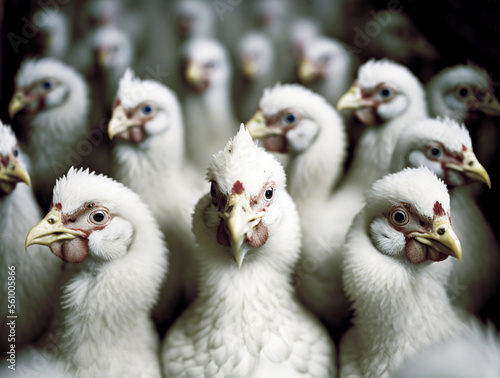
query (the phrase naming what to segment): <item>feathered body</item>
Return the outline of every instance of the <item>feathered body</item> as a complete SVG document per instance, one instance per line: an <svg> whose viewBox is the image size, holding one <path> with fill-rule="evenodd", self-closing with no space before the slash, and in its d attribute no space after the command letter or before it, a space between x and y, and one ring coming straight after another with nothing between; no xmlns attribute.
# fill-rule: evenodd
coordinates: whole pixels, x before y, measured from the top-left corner
<svg viewBox="0 0 500 378"><path fill-rule="evenodd" d="M470 325L471 331L450 339L433 345L425 349L409 360L395 372L392 378L415 378L424 376L430 378L446 377L465 378L475 376L485 378L496 378L500 370L500 338L498 331L492 323L482 324L478 320L473 320Z"/></svg>
<svg viewBox="0 0 500 378"><path fill-rule="evenodd" d="M126 120L121 118L120 110L125 112L138 122L122 129L116 136L116 144L113 150L114 158L114 177L139 194L150 207L164 235L169 247L171 272L164 284L160 302L155 312L155 320L159 323L174 321L171 317L179 305L179 301L189 303L194 298L196 291L196 277L192 255L194 247L194 240L191 230L191 218L192 210L202 192L199 185L203 186L202 180L197 178L192 167L186 160L183 117L180 105L175 94L162 84L152 80L139 80L129 69L121 80L116 99L116 104L109 128L110 135L115 135L116 131L114 124L126 124ZM134 137L136 133L144 136Z"/></svg>
<svg viewBox="0 0 500 378"><path fill-rule="evenodd" d="M88 88L82 76L71 67L53 58L45 58L40 60L32 59L23 62L16 76L16 93L12 99L10 107L12 116L21 111L15 123L19 123L21 138L31 162L31 174L36 194L43 206L50 204L51 191L57 178L64 174L70 166L82 166L94 147L90 138L90 131L88 117L89 109ZM20 105L16 106L15 101L19 101Z"/></svg>
<svg viewBox="0 0 500 378"><path fill-rule="evenodd" d="M416 167L423 165L430 169L448 185L450 194L453 226L461 242L464 254L462 263L454 260L448 293L454 304L466 310L477 314L488 299L494 295L499 281L497 277L500 270L500 247L492 229L485 218L473 195L465 185L477 181L489 182L488 175L473 153L471 139L465 126L447 118L422 120L410 124L401 131L401 135L393 153L391 171L395 172L406 167Z"/></svg>
<svg viewBox="0 0 500 378"><path fill-rule="evenodd" d="M159 289L167 267L166 250L161 233L150 210L136 194L121 184L106 177L85 171L72 169L58 181L54 189L54 206L44 219L27 236L27 245L38 243L50 246L52 252L69 262L80 262L80 269L64 286L61 301L61 321L48 340L47 350L36 351L32 349L18 359L19 368L30 368L30 355L43 354L49 363L34 367L39 373L52 375L55 368L61 374L77 377L93 377L105 375L111 377L161 377L161 372L157 355L158 339L150 314L159 293Z"/></svg>
<svg viewBox="0 0 500 378"><path fill-rule="evenodd" d="M183 376L222 377L226 376L259 377L275 374L297 377L334 377L334 347L327 334L312 315L305 310L295 298L290 276L299 257L300 239L300 224L293 202L285 189L285 176L282 168L272 156L257 148L244 128L214 157L206 178L213 183L211 193L201 198L195 209L193 228L198 245L199 277L199 294L187 311L181 316L167 334L162 353L166 376ZM241 245L233 239L232 212L241 211L241 206L250 206L252 213L261 206L265 208L253 222L254 228L241 237ZM230 205L241 196L248 196L249 205ZM229 195L229 205L224 211L225 195Z"/></svg>
<svg viewBox="0 0 500 378"><path fill-rule="evenodd" d="M375 182L367 196L365 208L356 216L347 236L343 252L343 283L347 294L352 301L354 310L353 327L346 332L341 340L340 351L341 377L348 377L350 373L365 377L387 377L406 360L423 348L466 331L467 327L452 307L446 291L446 286L452 267L451 261L425 245L423 259L415 261L419 243L416 239L424 229L425 221L434 228L438 218L445 219L449 216L449 199L445 184L426 168L404 170L387 176ZM394 215L399 209L405 209L411 229L422 229L408 234L392 224L400 218ZM446 230L443 235L452 232L446 220L439 220L440 224L445 224Z"/></svg>
<svg viewBox="0 0 500 378"><path fill-rule="evenodd" d="M181 48L182 58L187 65L183 74L191 87L190 91L186 93L183 99L183 108L186 122L187 148L188 155L200 170L204 171L211 156L224 146L225 142L234 134L236 122L230 90L232 77L232 69L226 49L218 41L204 37L195 37L185 43Z"/></svg>
<svg viewBox="0 0 500 378"><path fill-rule="evenodd" d="M46 252L43 247L36 246L29 254L25 252L25 237L33 226L41 220L42 216L40 209L30 188L23 183L13 184L14 188L9 192L4 191L4 185L13 185L0 176L0 263L1 269L0 278L2 282L1 293L3 305L0 311L0 315L3 320L0 329L0 355L10 350L10 345L15 344L16 351L40 337L49 325L58 299L60 279L62 270L61 261L54 256L47 256ZM11 128L0 123L0 169L4 168L3 163L10 153L17 155L15 161L11 159L10 165L16 163L21 170L26 170L15 136ZM15 327L8 325L9 320L14 323Z"/></svg>
<svg viewBox="0 0 500 378"><path fill-rule="evenodd" d="M259 109L255 116L246 125L251 135L257 139L261 139L264 146L268 151L287 155L289 159L286 168L289 192L297 206L300 215L303 238L300 260L296 270L296 281L299 298L310 310L326 322L335 311L331 306L348 306L345 302L332 300L330 286L331 266L324 270L317 261L326 259L329 251L325 249L324 241L318 237L325 228L329 228L330 224L322 224L317 221L317 212L328 201L334 187L342 176L347 142L344 123L337 111L333 109L323 97L297 84L283 84L266 90L259 102ZM312 265L316 268L313 272L308 271Z"/></svg>

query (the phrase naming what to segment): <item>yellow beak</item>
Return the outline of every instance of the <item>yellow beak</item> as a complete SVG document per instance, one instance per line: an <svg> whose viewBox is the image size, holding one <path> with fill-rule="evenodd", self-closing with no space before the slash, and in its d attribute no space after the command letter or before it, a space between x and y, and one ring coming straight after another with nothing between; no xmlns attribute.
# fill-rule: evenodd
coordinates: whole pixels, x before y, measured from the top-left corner
<svg viewBox="0 0 500 378"><path fill-rule="evenodd" d="M128 118L124 108L121 104L113 110L112 117L108 125L108 135L111 140L117 135L125 131L131 127L138 126L139 122Z"/></svg>
<svg viewBox="0 0 500 378"><path fill-rule="evenodd" d="M97 59L99 67L103 68L107 66L109 63L112 55L110 50L106 48L100 48L98 51L97 55Z"/></svg>
<svg viewBox="0 0 500 378"><path fill-rule="evenodd" d="M254 64L252 60L249 59L245 61L243 65L243 72L245 77L249 79L250 79L254 76L255 72L255 68Z"/></svg>
<svg viewBox="0 0 500 378"><path fill-rule="evenodd" d="M341 111L342 110L354 110L364 108L370 106L366 102L362 97L361 90L359 86L355 84L340 98L337 104L337 110Z"/></svg>
<svg viewBox="0 0 500 378"><path fill-rule="evenodd" d="M13 119L16 114L29 104L29 102L26 97L23 91L19 90L17 91L16 91L11 100L8 107L8 112L10 119Z"/></svg>
<svg viewBox="0 0 500 378"><path fill-rule="evenodd" d="M303 59L300 64L298 74L300 81L304 83L307 83L312 81L315 80L320 73L315 65L310 60L304 59Z"/></svg>
<svg viewBox="0 0 500 378"><path fill-rule="evenodd" d="M250 237L253 229L260 221L260 219L266 214L263 212L253 212L249 204L247 197L243 194L230 196L226 210L224 213L219 213L219 215L225 222L226 231L229 237L229 239L238 268L242 266L247 250L242 247L246 237Z"/></svg>
<svg viewBox="0 0 500 378"><path fill-rule="evenodd" d="M479 105L478 110L489 116L500 116L500 104L498 100L493 93L491 93L491 92L487 94L483 100Z"/></svg>
<svg viewBox="0 0 500 378"><path fill-rule="evenodd" d="M468 150L463 152L463 164L459 165L453 164L447 164L447 167L463 173L471 179L475 181L484 182L491 190L491 181L489 175L483 166L479 162L475 154L471 151Z"/></svg>
<svg viewBox="0 0 500 378"><path fill-rule="evenodd" d="M17 161L13 163L9 163L6 167L0 167L0 181L3 181L11 183L23 182L30 186L31 186L31 182L30 177L26 170L20 167L19 163Z"/></svg>
<svg viewBox="0 0 500 378"><path fill-rule="evenodd" d="M440 252L456 258L461 262L462 254L462 250L460 242L450 225L448 218L445 216L435 218L435 219L432 225L432 231L428 233L422 233L415 237L415 240L421 243L429 246Z"/></svg>
<svg viewBox="0 0 500 378"><path fill-rule="evenodd" d="M249 121L245 125L253 139L262 139L270 135L277 135L277 132L270 129L266 127L266 123L264 115L261 111L257 111Z"/></svg>
<svg viewBox="0 0 500 378"><path fill-rule="evenodd" d="M199 64L193 63L189 63L186 69L185 75L187 82L193 85L196 85L202 80L203 76L203 72L202 68Z"/></svg>
<svg viewBox="0 0 500 378"><path fill-rule="evenodd" d="M48 246L57 241L66 240L71 240L82 235L80 232L66 228L63 224L60 211L53 209L44 217L41 222L36 225L28 234L25 241L25 246L26 250L30 245L37 244Z"/></svg>

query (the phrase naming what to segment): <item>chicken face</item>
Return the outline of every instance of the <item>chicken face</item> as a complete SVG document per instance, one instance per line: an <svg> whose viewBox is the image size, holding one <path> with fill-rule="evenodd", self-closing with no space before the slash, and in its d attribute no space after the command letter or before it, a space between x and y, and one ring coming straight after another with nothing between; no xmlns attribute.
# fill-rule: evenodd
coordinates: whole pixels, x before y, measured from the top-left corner
<svg viewBox="0 0 500 378"><path fill-rule="evenodd" d="M132 59L133 51L132 43L128 35L124 32L112 26L108 26L100 28L91 36L95 62L100 69L107 70L124 67L128 65Z"/></svg>
<svg viewBox="0 0 500 378"><path fill-rule="evenodd" d="M428 261L442 261L451 256L461 260L462 252L460 243L450 224L449 198L445 185L430 171L424 167L416 169L408 169L385 177L375 183L371 191L367 196L367 207L369 213L375 215L369 224L370 238L377 249L382 253L398 259L403 259L413 264L418 264Z"/></svg>
<svg viewBox="0 0 500 378"><path fill-rule="evenodd" d="M29 83L29 85L18 88L12 98L8 110L10 118L13 119L16 114L22 111L27 114L33 114L48 109L56 107L64 103L68 96L69 92L68 86L56 78L48 76Z"/></svg>
<svg viewBox="0 0 500 378"><path fill-rule="evenodd" d="M26 249L31 245L38 244L48 246L52 253L66 262L75 263L81 263L90 257L94 259L107 261L118 258L127 253L128 247L133 239L134 227L122 214L115 210L118 202L125 201L128 196L130 201L135 200L138 195L131 197L128 189L104 176L97 176L86 171L71 169L66 177L59 179L54 189L54 200L50 210L41 222L32 229L27 236L25 243ZM94 196L103 200L88 200Z"/></svg>
<svg viewBox="0 0 500 378"><path fill-rule="evenodd" d="M400 114L406 109L408 101L406 97L394 83L386 82L377 84L374 88L361 88L356 82L343 97L339 101L337 105L337 110L342 110L346 109L355 110L356 117L363 123L367 125L380 124Z"/></svg>
<svg viewBox="0 0 500 378"><path fill-rule="evenodd" d="M209 88L224 85L228 82L231 72L227 54L223 46L215 40L199 37L187 42L184 46L182 55L184 70L183 75L189 86L196 91L203 92Z"/></svg>
<svg viewBox="0 0 500 378"><path fill-rule="evenodd" d="M212 245L211 250L215 250L225 258L230 255L240 269L247 259L267 247L273 233L280 222L283 201L291 201L285 190L285 175L282 167L272 156L257 147L248 133L242 126L239 132L228 144L223 151L216 154L208 170L207 177L211 184L210 193L201 199L199 203L203 227L197 229L195 221L193 229L198 239L203 234L207 245Z"/></svg>
<svg viewBox="0 0 500 378"><path fill-rule="evenodd" d="M466 110L466 114L464 117L464 122L477 118L476 113L481 112L490 116L500 116L500 105L492 90L486 90L478 87L471 83L461 83L454 87L444 92L444 102L451 108L460 108Z"/></svg>
<svg viewBox="0 0 500 378"><path fill-rule="evenodd" d="M272 70L272 68L274 57L274 52L272 44L268 37L262 33L252 32L244 36L241 41L239 47L239 54L241 61L242 71L245 77L250 80L254 78L263 77Z"/></svg>
<svg viewBox="0 0 500 378"><path fill-rule="evenodd" d="M154 123L166 123L167 127L163 126L161 128L164 133L168 127L168 117L161 107L153 101L145 101L132 108L125 108L118 99L115 103L111 119L108 128L108 134L111 139L117 139L126 140L137 144L142 142L146 139L149 129L153 130L158 129Z"/></svg>
<svg viewBox="0 0 500 378"><path fill-rule="evenodd" d="M20 151L12 129L8 126L4 126L0 121L0 198L2 198L13 191L19 182L23 182L30 186L30 176L24 168L20 159Z"/></svg>
<svg viewBox="0 0 500 378"><path fill-rule="evenodd" d="M473 152L471 140L466 127L450 119L425 119L409 125L403 130L394 151L391 169L396 170L408 166L414 167L425 166L431 170L450 187L466 185L475 182L482 182L491 187L490 177Z"/></svg>
<svg viewBox="0 0 500 378"><path fill-rule="evenodd" d="M322 38L318 38L310 42L304 49L304 53L299 68L298 76L303 83L307 83L333 77L340 72L344 71L344 67L350 63L347 53L340 44L333 40Z"/></svg>

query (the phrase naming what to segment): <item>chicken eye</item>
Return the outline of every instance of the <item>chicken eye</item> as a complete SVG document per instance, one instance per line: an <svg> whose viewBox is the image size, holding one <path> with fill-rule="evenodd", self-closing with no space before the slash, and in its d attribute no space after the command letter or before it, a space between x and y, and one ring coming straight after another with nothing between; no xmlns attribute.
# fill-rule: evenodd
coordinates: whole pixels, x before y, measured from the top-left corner
<svg viewBox="0 0 500 378"><path fill-rule="evenodd" d="M459 87L458 93L460 97L467 97L467 96L469 93L468 89L464 87L460 88Z"/></svg>
<svg viewBox="0 0 500 378"><path fill-rule="evenodd" d="M442 149L436 146L434 146L427 149L427 153L428 157L433 158L431 159L436 159L441 157L443 153Z"/></svg>
<svg viewBox="0 0 500 378"><path fill-rule="evenodd" d="M272 187L270 187L266 189L265 194L265 198L268 200L272 199L274 192L274 188Z"/></svg>
<svg viewBox="0 0 500 378"><path fill-rule="evenodd" d="M19 153L19 152L17 148L13 150L13 153L14 157L18 157Z"/></svg>
<svg viewBox="0 0 500 378"><path fill-rule="evenodd" d="M385 99L389 98L393 95L393 91L391 89L387 88L382 88L379 90L379 94L381 98Z"/></svg>
<svg viewBox="0 0 500 378"><path fill-rule="evenodd" d="M321 57L320 61L324 64L328 63L330 61L332 57L329 55L325 55Z"/></svg>
<svg viewBox="0 0 500 378"><path fill-rule="evenodd" d="M217 62L213 61L210 61L205 64L205 68L213 69L213 68L217 67Z"/></svg>
<svg viewBox="0 0 500 378"><path fill-rule="evenodd" d="M90 216L90 221L93 223L98 225L103 224L108 220L108 215L105 211L101 210L97 210L93 212L92 212Z"/></svg>
<svg viewBox="0 0 500 378"><path fill-rule="evenodd" d="M407 224L409 219L408 218L407 214L404 211L400 210L396 210L392 212L391 217L392 221L396 224L401 226Z"/></svg>
<svg viewBox="0 0 500 378"><path fill-rule="evenodd" d="M296 122L298 118L295 114L289 113L284 116L284 119L285 123L292 124Z"/></svg>
<svg viewBox="0 0 500 378"><path fill-rule="evenodd" d="M148 115L152 113L153 109L151 105L147 105L143 106L141 110L143 114Z"/></svg>
<svg viewBox="0 0 500 378"><path fill-rule="evenodd" d="M52 89L53 83L49 80L44 80L40 85L43 90L48 91Z"/></svg>

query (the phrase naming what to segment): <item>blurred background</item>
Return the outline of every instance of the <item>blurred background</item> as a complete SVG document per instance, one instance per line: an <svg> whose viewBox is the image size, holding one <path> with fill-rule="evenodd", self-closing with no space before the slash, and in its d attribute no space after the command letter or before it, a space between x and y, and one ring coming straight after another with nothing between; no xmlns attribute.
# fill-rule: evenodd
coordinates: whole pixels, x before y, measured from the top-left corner
<svg viewBox="0 0 500 378"><path fill-rule="evenodd" d="M266 1L236 0L177 1L143 0L112 1L108 0L78 1L74 0L3 0L0 4L0 119L9 124L8 105L14 91L14 77L22 61L27 57L42 56L54 56L74 66L84 74L89 82L96 79L92 63L92 49L89 38L100 28L112 26L123 34L131 52L128 63L139 77L149 77L161 81L179 94L185 89L180 69L180 45L190 34L207 34L221 41L229 51L233 65L233 99L236 106L243 100L244 71L239 58L239 42L248 31L259 30L270 38L279 67L274 81L299 82L295 59L314 34L339 39L359 64L373 57L377 58L388 57L408 66L424 84L443 68L472 61L489 72L498 99L500 91L500 2L493 0L445 0L432 2L404 0L270 0ZM497 127L487 137L495 139L494 148L483 163L491 176L492 190L484 190L478 194L479 202L498 238L500 229L498 198L500 194L499 154L496 149L500 140L498 129L500 121L498 117L489 121ZM498 294L484 310L484 316L492 318L499 324L500 312L497 308L500 298ZM484 123L483 115L466 124L473 133L474 125ZM109 103L97 103L98 93L92 93L94 105L111 110ZM239 111L238 122L246 121L246 115ZM191 6L186 3L204 3ZM119 50L120 46L110 47Z"/></svg>

